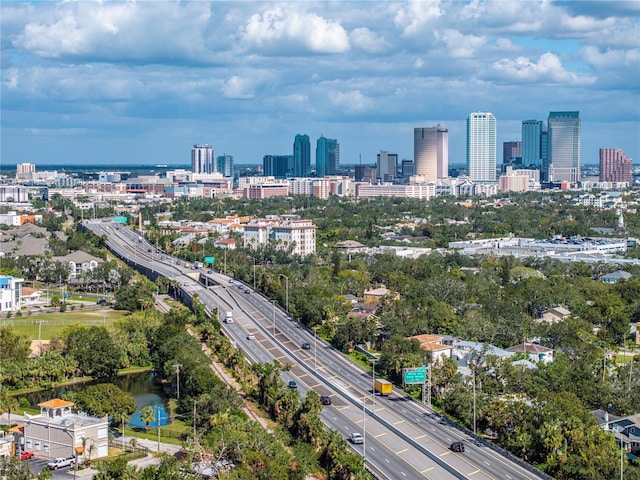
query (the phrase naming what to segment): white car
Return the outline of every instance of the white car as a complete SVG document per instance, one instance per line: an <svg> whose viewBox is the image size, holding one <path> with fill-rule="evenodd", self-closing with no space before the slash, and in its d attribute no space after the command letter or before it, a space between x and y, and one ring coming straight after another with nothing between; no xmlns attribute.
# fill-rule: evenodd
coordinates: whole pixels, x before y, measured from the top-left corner
<svg viewBox="0 0 640 480"><path fill-rule="evenodd" d="M362 444L364 443L364 439L362 435L359 433L351 433L349 437L349 441L354 444Z"/></svg>
<svg viewBox="0 0 640 480"><path fill-rule="evenodd" d="M60 468L69 467L74 465L75 461L76 460L72 457L68 457L70 458L57 458L47 463L47 466L49 469L56 470Z"/></svg>

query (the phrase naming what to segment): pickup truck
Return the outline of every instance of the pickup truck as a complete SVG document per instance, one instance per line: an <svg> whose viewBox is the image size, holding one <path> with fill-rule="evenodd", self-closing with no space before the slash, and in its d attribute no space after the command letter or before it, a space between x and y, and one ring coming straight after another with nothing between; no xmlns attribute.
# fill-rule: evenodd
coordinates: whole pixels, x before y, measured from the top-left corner
<svg viewBox="0 0 640 480"><path fill-rule="evenodd" d="M63 458L57 458L47 463L47 467L50 469L55 470L62 468L74 466L75 462L74 457Z"/></svg>

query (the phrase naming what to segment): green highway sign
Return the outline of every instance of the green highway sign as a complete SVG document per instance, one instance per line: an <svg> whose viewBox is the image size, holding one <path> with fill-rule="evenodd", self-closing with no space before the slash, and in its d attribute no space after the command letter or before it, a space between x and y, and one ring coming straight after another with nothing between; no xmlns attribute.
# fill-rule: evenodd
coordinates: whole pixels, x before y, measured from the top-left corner
<svg viewBox="0 0 640 480"><path fill-rule="evenodd" d="M204 258L204 262L207 264L213 264L215 261L215 257L211 256L208 256Z"/></svg>
<svg viewBox="0 0 640 480"><path fill-rule="evenodd" d="M403 384L422 384L426 382L426 367L422 367L414 368L409 368L403 369Z"/></svg>
<svg viewBox="0 0 640 480"><path fill-rule="evenodd" d="M126 216L118 216L114 217L114 223L128 224L127 223L128 220Z"/></svg>

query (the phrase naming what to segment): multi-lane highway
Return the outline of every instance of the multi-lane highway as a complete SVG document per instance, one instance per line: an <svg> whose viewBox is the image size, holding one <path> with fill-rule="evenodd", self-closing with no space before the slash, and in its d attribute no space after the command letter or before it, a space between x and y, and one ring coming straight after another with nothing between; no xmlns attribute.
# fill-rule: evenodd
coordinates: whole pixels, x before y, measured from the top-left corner
<svg viewBox="0 0 640 480"><path fill-rule="evenodd" d="M364 455L367 466L382 478L405 479L536 479L549 477L491 446L404 395L396 392L387 397L373 395L373 379L370 373L359 367L296 321L269 299L236 280L220 273L186 268L184 263L157 250L134 231L106 220L84 221L83 226L99 235L106 235L108 247L121 258L151 276L163 275L173 281L188 298L196 293L208 312L218 311L222 322L226 311L233 311L234 323L223 325L224 331L252 362L270 362L277 358L281 363L291 365L291 370L282 374L283 382L295 381L302 396L309 388L332 398L332 405L324 408L321 417L325 424L347 437L353 431L364 435L364 444L352 446L359 453ZM455 441L465 441L465 452L452 452L448 446ZM302 348L303 343L309 343L310 348Z"/></svg>

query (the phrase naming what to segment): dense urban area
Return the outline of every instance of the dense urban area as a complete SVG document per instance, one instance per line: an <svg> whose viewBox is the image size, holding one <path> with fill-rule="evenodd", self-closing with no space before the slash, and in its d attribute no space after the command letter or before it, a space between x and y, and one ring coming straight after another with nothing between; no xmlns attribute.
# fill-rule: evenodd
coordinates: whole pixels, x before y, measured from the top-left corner
<svg viewBox="0 0 640 480"><path fill-rule="evenodd" d="M83 225L95 218L115 228L134 229L150 244L157 261L173 258L208 282L207 274L220 273L276 302L292 318L378 378L392 381L394 389L429 405L438 414L556 479L640 479L640 414L637 400L640 389L640 265L640 221L637 190L591 191L559 189L474 195L445 193L422 198L348 196L331 187L326 195L291 194L290 184L285 195L252 195L261 177L247 177L225 194L160 196L164 175L127 176L129 180L105 182L106 172L74 174L75 186L3 185L0 233L2 300L0 319L0 408L3 432L0 477L31 479L29 453L37 448L24 429L37 428L39 416L58 409L81 412L110 430L109 437L79 437L68 451L76 474L91 470L96 479L162 478L363 479L374 475L340 432L324 426L320 414L332 402L311 389L303 396L281 377L292 366L278 361L248 363L246 354L225 333L224 312L211 311L194 295L187 307L178 302L183 286L162 275L146 277L107 248L108 236L95 235ZM155 410L143 408L141 428L121 428L138 407L131 395L109 381L119 373L154 370L166 394L170 426L154 429ZM135 444L155 440L156 429L164 442L180 446L177 455L162 454L153 465L136 465L135 459L146 454ZM33 404L26 393L93 379L99 383ZM403 369L428 370L428 385L403 385ZM41 480L54 474L44 467L37 475Z"/></svg>

